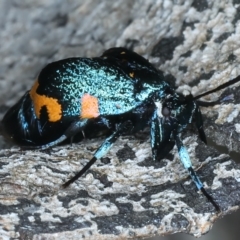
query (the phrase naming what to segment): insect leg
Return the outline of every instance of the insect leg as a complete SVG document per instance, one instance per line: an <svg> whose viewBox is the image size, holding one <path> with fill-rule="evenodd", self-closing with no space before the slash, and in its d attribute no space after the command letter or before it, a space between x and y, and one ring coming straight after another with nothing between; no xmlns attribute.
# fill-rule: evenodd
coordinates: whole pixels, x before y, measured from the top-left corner
<svg viewBox="0 0 240 240"><path fill-rule="evenodd" d="M170 141L170 137L172 129L172 128L171 124L164 121L164 118L159 118L157 114L157 111L155 111L152 117L151 122L151 144L153 160L159 159L159 160L164 158L171 151L175 144L175 142L174 141Z"/></svg>
<svg viewBox="0 0 240 240"><path fill-rule="evenodd" d="M207 192L204 187L201 181L194 170L192 166L192 164L186 148L184 147L182 142L178 134L176 133L174 137L175 137L175 141L177 146L180 159L184 166L184 168L188 170L189 174L196 186L205 196L212 204L218 212L220 211L220 207L218 205L214 200Z"/></svg>
<svg viewBox="0 0 240 240"><path fill-rule="evenodd" d="M151 125L151 142L152 154L153 160L156 160L157 156L158 146L159 148L160 136L160 127L158 122L157 115L156 111L155 111L152 118Z"/></svg>
<svg viewBox="0 0 240 240"><path fill-rule="evenodd" d="M70 125L64 133L64 134L59 137L59 138L53 141L43 145L35 146L22 146L21 148L25 150L33 150L40 149L42 150L47 149L51 147L55 146L60 143L67 139L67 138L72 137L77 133L83 130L86 125L87 125L88 119L84 119L79 121L74 122L71 124Z"/></svg>
<svg viewBox="0 0 240 240"><path fill-rule="evenodd" d="M109 150L113 144L118 138L122 133L122 132L126 130L126 124L127 122L121 124L119 124L117 130L111 135L107 138L105 140L99 148L98 148L93 157L77 174L68 181L62 185L65 188L75 181L85 173L96 161L97 160L103 157Z"/></svg>
<svg viewBox="0 0 240 240"><path fill-rule="evenodd" d="M207 144L206 136L204 131L203 128L203 124L202 115L200 110L198 106L196 106L195 112L196 126L198 130L200 139L206 144Z"/></svg>

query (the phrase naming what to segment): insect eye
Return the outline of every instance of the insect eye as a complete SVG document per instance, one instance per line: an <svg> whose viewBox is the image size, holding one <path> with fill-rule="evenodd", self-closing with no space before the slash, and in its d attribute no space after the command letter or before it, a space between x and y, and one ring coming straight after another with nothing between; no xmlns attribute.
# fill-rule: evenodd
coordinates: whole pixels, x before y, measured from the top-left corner
<svg viewBox="0 0 240 240"><path fill-rule="evenodd" d="M171 113L171 110L167 107L163 107L162 111L162 115L165 117L169 117Z"/></svg>

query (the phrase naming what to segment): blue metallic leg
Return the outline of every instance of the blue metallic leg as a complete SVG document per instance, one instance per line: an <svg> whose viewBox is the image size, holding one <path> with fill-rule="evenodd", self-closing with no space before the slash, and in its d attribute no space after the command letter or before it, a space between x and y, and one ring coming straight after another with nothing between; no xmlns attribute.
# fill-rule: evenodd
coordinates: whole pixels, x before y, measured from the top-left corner
<svg viewBox="0 0 240 240"><path fill-rule="evenodd" d="M156 160L160 142L160 128L157 115L156 111L155 111L152 118L151 125L151 142L152 154L153 160Z"/></svg>
<svg viewBox="0 0 240 240"><path fill-rule="evenodd" d="M159 118L157 115L157 111L155 110L151 120L151 144L153 160L160 160L167 156L167 155L173 148L175 144L175 142L174 141L170 141L170 136L172 131L172 127L171 122L168 122L163 119L165 118Z"/></svg>
<svg viewBox="0 0 240 240"><path fill-rule="evenodd" d="M115 132L105 140L95 153L93 158L82 168L80 172L79 172L73 177L68 181L61 186L64 188L65 188L75 181L85 173L96 161L97 160L101 158L107 153L114 143L122 133L124 130L125 132L128 123L122 123L124 124L120 124Z"/></svg>
<svg viewBox="0 0 240 240"><path fill-rule="evenodd" d="M218 205L214 200L206 191L201 181L194 170L193 169L191 161L186 148L184 147L182 142L178 134L176 132L174 136L175 137L175 141L177 146L181 162L183 163L184 167L184 168L188 170L189 174L196 186L205 196L213 205L217 211L220 211L220 207Z"/></svg>
<svg viewBox="0 0 240 240"><path fill-rule="evenodd" d="M63 135L62 135L57 139L44 145L34 146L22 146L21 148L25 150L35 150L39 149L42 150L47 149L51 147L55 146L67 139L72 137L77 133L83 130L87 124L88 120L89 119L83 119L85 120L76 121L78 122L73 122L67 129L64 133Z"/></svg>

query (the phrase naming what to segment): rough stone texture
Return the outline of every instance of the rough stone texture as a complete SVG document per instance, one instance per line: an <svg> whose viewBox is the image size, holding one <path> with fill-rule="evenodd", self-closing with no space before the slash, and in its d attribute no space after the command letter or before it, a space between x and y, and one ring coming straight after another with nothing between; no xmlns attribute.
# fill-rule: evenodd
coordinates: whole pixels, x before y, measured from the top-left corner
<svg viewBox="0 0 240 240"><path fill-rule="evenodd" d="M103 139L87 140L78 144L56 147L47 151L21 151L17 148L7 149L8 145L2 141L0 155L0 174L1 178L0 205L1 223L0 232L2 238L43 239L119 239L148 237L157 234L168 234L178 232L186 232L199 237L209 230L216 219L237 209L240 204L240 168L228 156L219 153L211 147L205 147L191 129L186 133L185 144L189 151L192 161L207 189L222 208L222 213L217 214L212 206L202 195L198 193L180 163L175 148L169 158L156 163L152 161L148 138L130 137L120 139L105 158L94 165L88 173L67 189L60 189L61 184L81 168L91 157L94 151L100 144ZM0 0L0 57L0 110L1 116L31 85L41 68L49 62L71 56L98 56L107 48L117 46L127 47L148 58L158 68L164 71L167 78L178 86L178 91L190 90L194 95L210 89L239 75L239 37L239 13L240 3L236 1L195 1L181 0L177 1L163 0L101 1L21 0ZM220 96L232 96L232 100L211 108L203 108L206 132L213 142L226 146L228 150L238 152L240 127L239 122L239 87L231 86ZM208 96L206 100L216 100L222 93L215 93Z"/></svg>

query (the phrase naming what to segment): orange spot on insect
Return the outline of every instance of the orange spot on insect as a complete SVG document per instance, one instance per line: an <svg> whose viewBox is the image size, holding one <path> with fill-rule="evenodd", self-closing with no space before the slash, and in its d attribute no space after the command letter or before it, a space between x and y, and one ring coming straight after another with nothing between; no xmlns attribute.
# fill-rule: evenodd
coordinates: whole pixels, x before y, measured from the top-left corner
<svg viewBox="0 0 240 240"><path fill-rule="evenodd" d="M98 100L96 97L90 95L90 94L87 93L83 95L81 99L81 118L87 118L87 119L91 118L95 118L99 116L100 115L99 111L99 107Z"/></svg>
<svg viewBox="0 0 240 240"><path fill-rule="evenodd" d="M134 72L132 72L130 73L129 74L132 79L134 76Z"/></svg>
<svg viewBox="0 0 240 240"><path fill-rule="evenodd" d="M43 106L46 106L49 120L51 122L55 122L60 120L62 116L62 110L61 106L58 102L58 100L51 97L47 97L46 95L41 95L37 93L37 89L39 85L38 81L36 81L33 86L29 93L31 98L33 102L35 113L38 119L39 117L40 119L40 112Z"/></svg>

